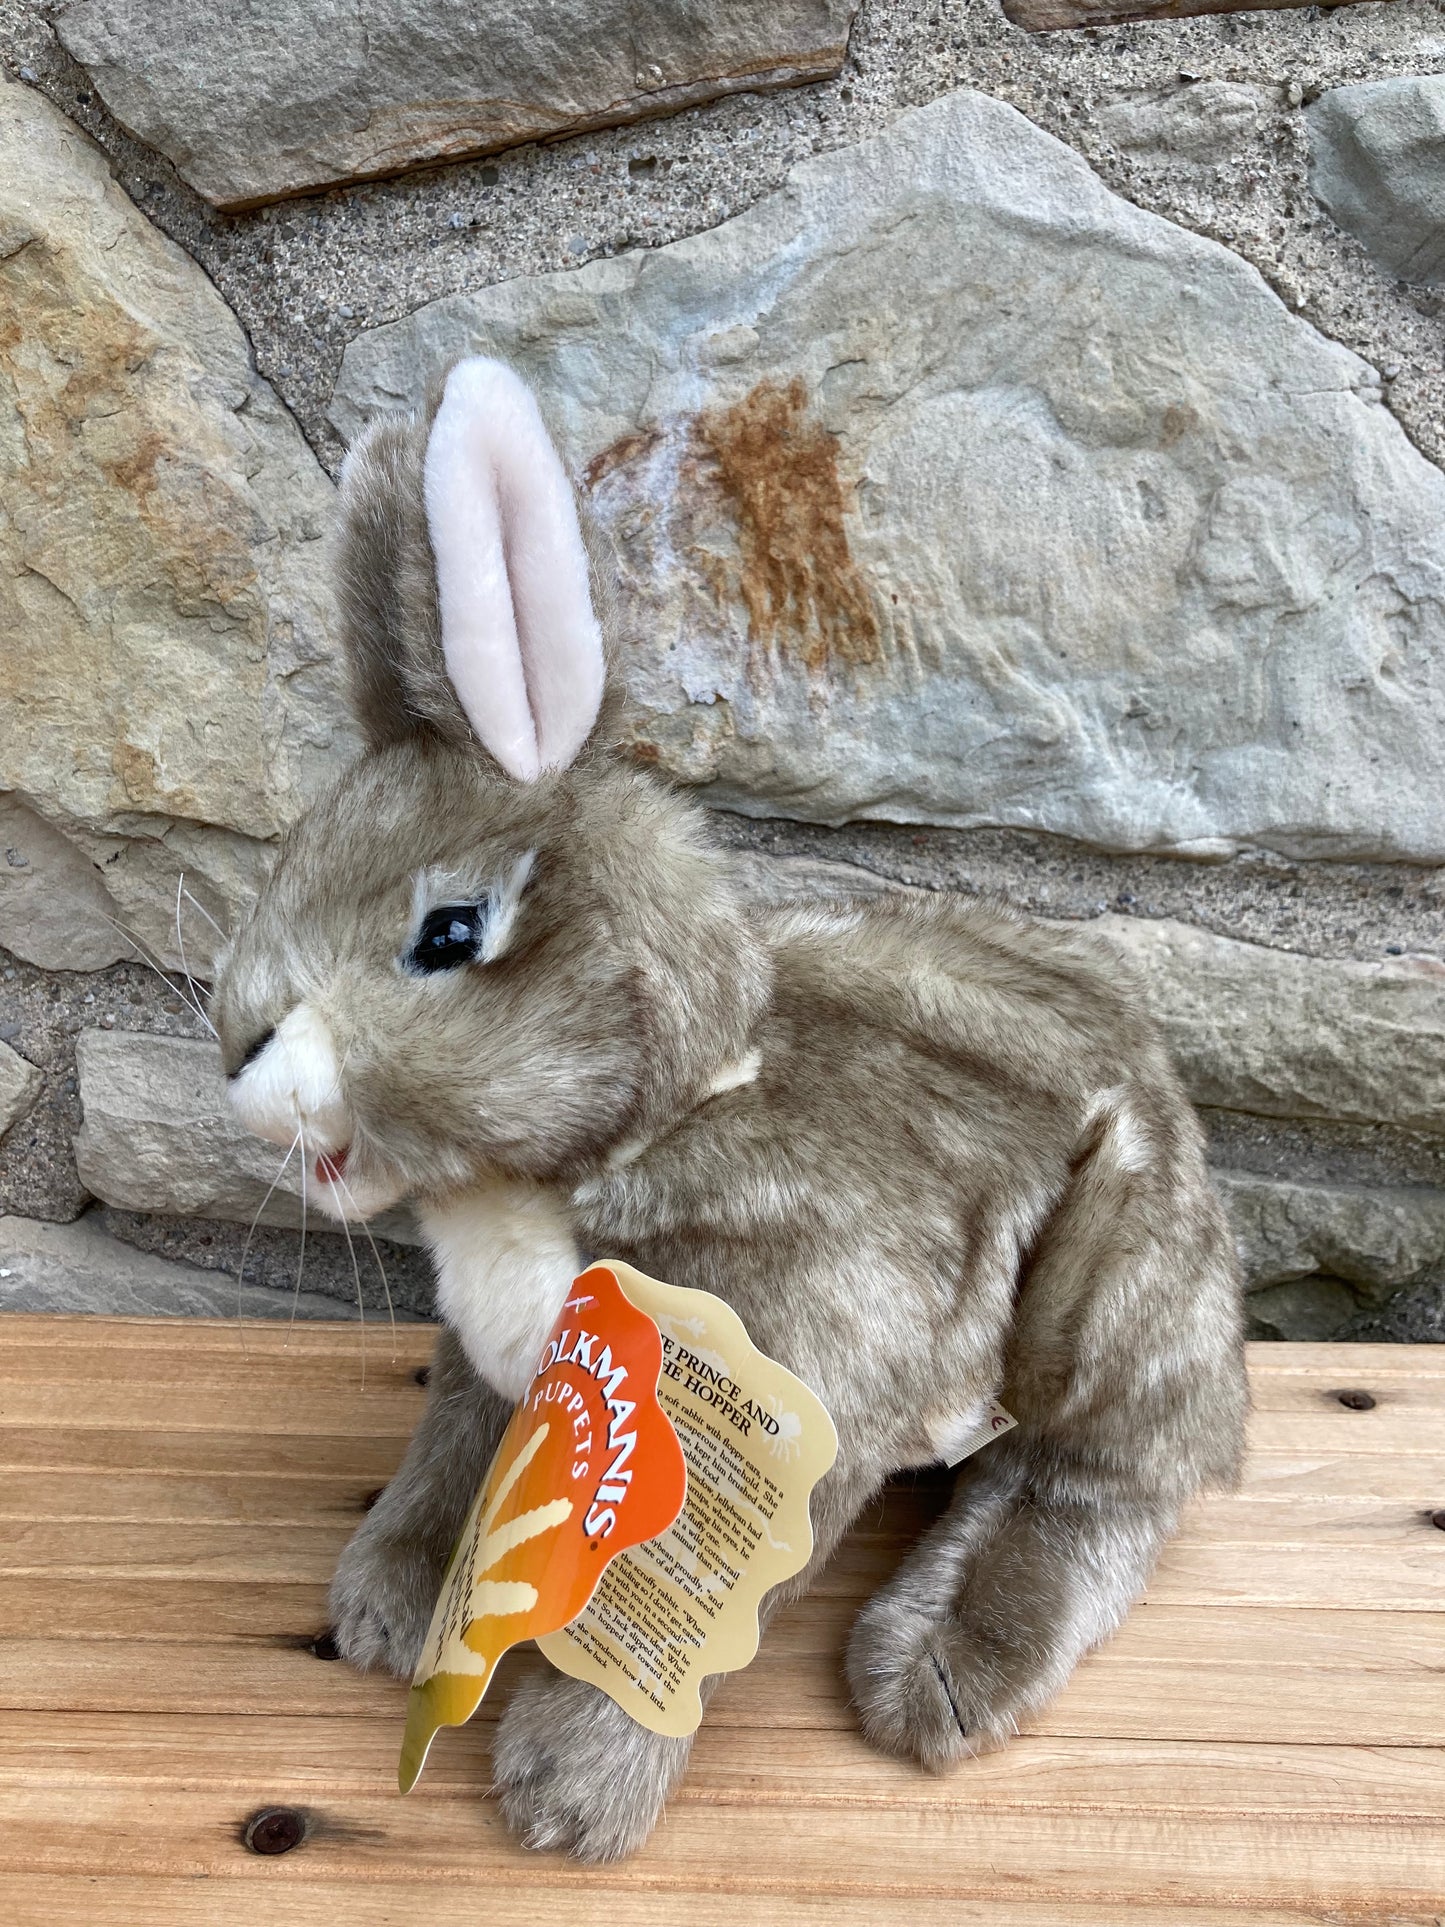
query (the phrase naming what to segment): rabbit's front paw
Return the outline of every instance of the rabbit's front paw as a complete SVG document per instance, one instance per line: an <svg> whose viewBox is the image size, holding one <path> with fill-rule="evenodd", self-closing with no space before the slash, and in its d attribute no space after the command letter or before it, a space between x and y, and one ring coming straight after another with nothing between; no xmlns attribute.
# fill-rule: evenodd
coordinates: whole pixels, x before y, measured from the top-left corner
<svg viewBox="0 0 1445 1927"><path fill-rule="evenodd" d="M598 1688L570 1678L553 1675L528 1678L519 1684L500 1722L494 1749L494 1788L508 1824L527 1847L561 1849L589 1862L613 1860L632 1852L646 1840L686 1762L691 1742L657 1735L640 1726Z"/></svg>
<svg viewBox="0 0 1445 1927"><path fill-rule="evenodd" d="M1001 1746L1016 1730L1012 1709L1020 1703L1014 1657L956 1616L929 1617L881 1595L875 1596L856 1622L847 1653L847 1674L865 1737L880 1750L939 1771L961 1758Z"/></svg>
<svg viewBox="0 0 1445 1927"><path fill-rule="evenodd" d="M442 1578L442 1567L433 1554L416 1541L387 1535L370 1519L360 1527L343 1552L329 1591L333 1635L340 1656L362 1670L384 1669L408 1680L416 1669Z"/></svg>

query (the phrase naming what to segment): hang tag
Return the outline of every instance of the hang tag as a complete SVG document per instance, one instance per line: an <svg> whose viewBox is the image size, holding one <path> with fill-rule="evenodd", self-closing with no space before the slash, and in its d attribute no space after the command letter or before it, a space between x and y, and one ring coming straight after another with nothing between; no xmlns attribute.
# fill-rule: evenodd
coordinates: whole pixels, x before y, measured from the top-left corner
<svg viewBox="0 0 1445 1927"><path fill-rule="evenodd" d="M958 1438L949 1440L941 1456L941 1462L951 1467L957 1465L1006 1431L1014 1428L1018 1421L996 1400L991 1400L981 1417Z"/></svg>
<svg viewBox="0 0 1445 1927"><path fill-rule="evenodd" d="M699 1690L704 1677L748 1665L759 1643L758 1607L769 1589L804 1568L812 1554L809 1495L837 1457L837 1435L825 1406L799 1378L755 1347L733 1308L708 1293L662 1284L618 1262L601 1267L613 1273L632 1302L650 1314L660 1329L663 1361L658 1394L676 1430L687 1465L687 1504L663 1533L616 1556L584 1610L565 1627L537 1640L541 1650L561 1671L599 1686L641 1724L663 1735L692 1733L703 1717Z"/></svg>
<svg viewBox="0 0 1445 1927"><path fill-rule="evenodd" d="M555 1631L583 1608L616 1553L665 1529L683 1507L687 1477L676 1432L656 1399L663 1347L656 1323L623 1294L611 1269L595 1266L578 1279L544 1349L531 1387L515 1410L451 1556L411 1689L398 1777L403 1794L415 1783L438 1727L464 1723L480 1704L502 1655L520 1641Z"/></svg>
<svg viewBox="0 0 1445 1927"><path fill-rule="evenodd" d="M415 1783L438 1727L463 1723L476 1710L505 1651L531 1637L558 1669L596 1684L643 1725L665 1734L689 1734L701 1720L701 1679L746 1665L758 1648L758 1606L768 1589L803 1568L813 1551L808 1497L837 1454L830 1415L804 1383L752 1345L736 1312L711 1294L662 1284L621 1263L596 1263L578 1278L486 1476L449 1563L411 1691L398 1778L403 1793Z"/></svg>

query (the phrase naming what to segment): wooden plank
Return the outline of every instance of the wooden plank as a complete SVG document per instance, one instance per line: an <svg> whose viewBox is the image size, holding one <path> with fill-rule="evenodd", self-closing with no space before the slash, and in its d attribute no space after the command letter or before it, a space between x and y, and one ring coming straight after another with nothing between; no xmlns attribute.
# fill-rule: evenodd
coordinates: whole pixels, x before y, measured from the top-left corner
<svg viewBox="0 0 1445 1927"><path fill-rule="evenodd" d="M424 1901L386 1885L308 1878L302 1852L257 1868L252 1878L190 1880L125 1876L16 1875L6 1879L6 1905L15 1927L223 1927L416 1927L420 1918L432 1927L537 1927L541 1917L554 1927L598 1927L603 1920L633 1927L759 1927L759 1916L740 1910L736 1898L694 1887L684 1893L632 1889L627 1895L625 1920L616 1910L615 1897L581 1873L571 1884L547 1891L544 1917L524 1886L489 1886L484 1911L474 1890L428 1883ZM770 1896L765 1927L1122 1927L1118 1905L1072 1901L873 1894ZM1186 1927L1325 1927L1317 1908L1208 1906L1190 1908ZM1392 1910L1349 1913L1350 1927L1439 1927L1439 1915ZM1174 1902L1162 1908L1129 1902L1127 1927L1185 1927L1186 1918Z"/></svg>
<svg viewBox="0 0 1445 1927"><path fill-rule="evenodd" d="M335 1557L346 1535L338 1530L329 1547L323 1534L278 1527L278 1535L298 1533L312 1542L314 1557L304 1564L286 1557L270 1563L264 1542L219 1556L205 1577L205 1554L198 1554L195 1571L182 1570L186 1546L178 1539L168 1564L125 1571L88 1562L58 1570L40 1567L0 1577L0 1636L39 1637L55 1624L122 1629L137 1635L172 1636L183 1629L193 1638L210 1639L234 1630L264 1637L318 1624ZM1164 1553L1146 1596L1156 1605L1249 1605L1380 1613L1427 1612L1445 1607L1445 1550L1419 1542L1363 1550L1349 1544L1306 1547L1256 1546L1245 1559L1238 1546L1177 1542ZM819 1613L833 1600L855 1608L868 1593L846 1552L810 1595ZM865 1570L881 1563L863 1549L854 1549ZM104 1533L105 1527L80 1526L76 1533Z"/></svg>
<svg viewBox="0 0 1445 1927"><path fill-rule="evenodd" d="M362 1480L256 1479L240 1474L199 1478L154 1478L132 1473L112 1476L103 1491L81 1474L17 1474L0 1472L0 1519L9 1522L0 1544L0 1572L131 1570L182 1571L194 1576L315 1577L319 1561L327 1573L346 1538L360 1521L375 1487ZM1241 1495L1200 1500L1187 1509L1180 1536L1189 1546L1256 1545L1307 1552L1326 1546L1352 1546L1362 1551L1411 1546L1445 1557L1445 1531L1432 1523L1440 1508L1377 1499L1282 1499ZM891 1496L887 1514L878 1524L858 1530L837 1569L855 1574L858 1592L882 1578L926 1524L926 1510Z"/></svg>
<svg viewBox="0 0 1445 1927"><path fill-rule="evenodd" d="M1254 1348L1256 1450L1240 1494L1198 1503L1132 1618L1010 1748L937 1779L875 1756L858 1737L839 1660L857 1606L946 1499L949 1479L932 1472L899 1483L868 1511L816 1595L778 1620L755 1664L721 1687L666 1825L640 1857L601 1871L519 1852L484 1799L491 1731L514 1679L544 1663L517 1653L470 1729L442 1736L419 1793L402 1802L392 1780L406 1687L313 1657L331 1564L421 1407L406 1360L427 1355L430 1332L361 1389L347 1329L305 1327L268 1357L236 1361L234 1325L12 1319L0 1361L0 1622L0 1875L4 1920L254 1927L304 1927L314 1919L414 1925L477 1917L522 1922L799 1921L919 1927L988 1920L993 1927L1294 1923L1434 1921L1445 1885L1445 1672L1439 1657L1445 1539L1428 1518L1445 1500L1445 1348L1318 1348ZM296 1803L314 1820L305 1846L276 1863L247 1854L239 1841L244 1815L268 1803ZM1333 1394L1358 1387L1375 1395L1374 1411L1350 1412Z"/></svg>
<svg viewBox="0 0 1445 1927"><path fill-rule="evenodd" d="M88 1316L0 1312L0 1348L31 1346L54 1352L89 1350L102 1343L109 1349L145 1352L177 1352L192 1356L204 1350L248 1353L256 1357L293 1355L354 1357L359 1354L361 1323L299 1321L292 1327L284 1320L238 1320L230 1318ZM429 1360L436 1341L437 1325L399 1319L395 1328L395 1346L416 1364ZM392 1333L383 1314L367 1317L368 1344L384 1329L389 1351Z"/></svg>
<svg viewBox="0 0 1445 1927"><path fill-rule="evenodd" d="M801 1797L809 1806L955 1806L1056 1811L1231 1811L1431 1819L1445 1814L1445 1755L1437 1748L1200 1744L1025 1735L1005 1750L962 1763L947 1775L930 1774L875 1753L857 1734L825 1735L786 1727L767 1740L764 1761L757 1732L705 1723L676 1804L788 1804ZM324 1786L336 1797L394 1792L401 1732L392 1722L345 1717L76 1714L62 1723L41 1712L0 1715L0 1785L249 1788L259 1802L283 1781L287 1801ZM421 1797L477 1799L490 1782L490 1733L476 1724L443 1733L427 1762Z"/></svg>
<svg viewBox="0 0 1445 1927"><path fill-rule="evenodd" d="M379 1482L356 1476L236 1472L178 1476L123 1468L93 1472L0 1469L0 1524L146 1523L179 1526L234 1524L254 1529L281 1526L356 1526ZM0 1562L5 1558L12 1541L10 1532L0 1533Z"/></svg>
<svg viewBox="0 0 1445 1927"><path fill-rule="evenodd" d="M244 1587L263 1615L262 1630L276 1631L275 1611L261 1603L266 1588L280 1588L289 1602L295 1587L325 1588L359 1514L321 1522L269 1526L262 1533L245 1524L196 1522L179 1532L172 1525L107 1521L14 1523L6 1532L0 1576L0 1623L19 1635L44 1629L26 1619L22 1600L36 1601L49 1589L58 1603L82 1585L122 1624L162 1631L168 1622L202 1626L226 1586ZM1373 1534L1348 1517L1336 1530L1299 1523L1301 1543L1289 1543L1265 1521L1258 1532L1247 1532L1248 1507L1207 1516L1202 1531L1187 1533L1165 1549L1147 1593L1155 1604L1228 1604L1408 1612L1445 1610L1445 1536L1421 1516L1395 1515ZM887 1575L908 1540L882 1535L846 1546L813 1593L814 1600L860 1604Z"/></svg>
<svg viewBox="0 0 1445 1927"><path fill-rule="evenodd" d="M605 1868L582 1868L555 1855L529 1856L511 1840L490 1802L351 1794L340 1803L310 1802L311 1832L303 1847L307 1877L395 1882L525 1883L543 1912L551 1889L582 1884L619 1895L664 1887L685 1894L704 1868L707 1888L762 1907L773 1895L907 1893L987 1898L1001 1889L1020 1897L1159 1905L1312 1903L1322 1908L1426 1908L1438 1897L1444 1864L1439 1822L1372 1815L1073 1809L1054 1813L958 1799L949 1805L891 1807L885 1849L862 1853L855 1811L797 1800L781 1808L761 1802L682 1803L677 1824L661 1827L638 1855ZM239 1836L247 1805L227 1789L176 1787L148 1798L127 1787L87 1786L83 1824L77 1824L71 1788L41 1785L7 1787L7 1858L17 1871L213 1877L253 1871ZM271 1797L285 1804L305 1791L278 1778Z"/></svg>
<svg viewBox="0 0 1445 1927"><path fill-rule="evenodd" d="M1246 1461L1240 1497L1294 1495L1346 1502L1362 1497L1392 1499L1432 1510L1445 1506L1445 1453L1399 1457L1383 1454L1294 1453L1255 1451Z"/></svg>
<svg viewBox="0 0 1445 1927"><path fill-rule="evenodd" d="M1426 1344L1358 1343L1254 1342L1245 1347L1251 1383L1269 1375L1305 1373L1339 1384L1368 1386L1372 1377L1423 1379L1445 1379L1445 1346Z"/></svg>
<svg viewBox="0 0 1445 1927"><path fill-rule="evenodd" d="M0 1522L110 1520L180 1524L194 1522L293 1525L356 1517L392 1469L399 1447L389 1440L371 1472L314 1470L316 1440L292 1442L305 1469L284 1472L236 1470L236 1462L254 1463L256 1452L239 1448L229 1470L98 1465L82 1470L0 1466ZM1261 1455L1251 1461L1238 1494L1210 1496L1190 1508L1185 1530L1201 1540L1227 1533L1249 1543L1274 1528L1281 1538L1347 1533L1355 1520L1365 1540L1398 1529L1410 1535L1425 1532L1430 1515L1445 1508L1445 1460ZM893 1535L900 1546L925 1524L934 1507L920 1501L907 1507L895 1488L881 1517L872 1507L857 1533ZM211 1459L214 1435L181 1434L174 1441L183 1450L200 1441ZM336 1455L344 1461L358 1456L358 1442L340 1441ZM119 1437L134 1448L137 1436L127 1432Z"/></svg>
<svg viewBox="0 0 1445 1927"><path fill-rule="evenodd" d="M78 1388L69 1384L0 1380L0 1424L22 1428L53 1427L69 1430L234 1431L243 1424L250 1436L252 1461L268 1435L304 1436L357 1434L408 1439L422 1409L423 1392L408 1377L394 1383L377 1374L364 1390L294 1390L271 1377L239 1388L228 1398L216 1387L183 1383L133 1384L120 1374L110 1381Z"/></svg>
<svg viewBox="0 0 1445 1927"><path fill-rule="evenodd" d="M1438 1460L1445 1414L1428 1408L1406 1409L1386 1404L1370 1412L1357 1413L1320 1402L1317 1408L1285 1411L1255 1410L1246 1425L1249 1452L1304 1454L1308 1453L1424 1456Z"/></svg>
<svg viewBox="0 0 1445 1927"><path fill-rule="evenodd" d="M1252 1547L1246 1560L1237 1545L1204 1545L1178 1540L1167 1547L1151 1580L1147 1596L1158 1603L1205 1604L1228 1603L1392 1612L1427 1612L1445 1609L1445 1535L1438 1535L1441 1544L1414 1543L1372 1546L1342 1545Z"/></svg>
<svg viewBox="0 0 1445 1927"><path fill-rule="evenodd" d="M130 1628L113 1638L61 1636L0 1639L0 1705L9 1710L32 1709L67 1718L80 1713L115 1711L166 1714L178 1709L207 1713L328 1715L338 1712L376 1718L396 1727L404 1717L405 1685L382 1676L359 1674L343 1663L317 1661L308 1646L321 1621L312 1619L298 1630L268 1638L233 1636L209 1642L183 1637L143 1639Z"/></svg>
<svg viewBox="0 0 1445 1927"><path fill-rule="evenodd" d="M3 1578L104 1579L175 1581L185 1585L197 1580L276 1583L329 1581L338 1557L357 1521L353 1520L269 1526L263 1533L246 1524L192 1523L179 1533L171 1525L116 1521L14 1524L6 1533L0 1555Z"/></svg>
<svg viewBox="0 0 1445 1927"><path fill-rule="evenodd" d="M1393 1499L1334 1497L1275 1498L1267 1493L1252 1492L1197 1500L1186 1509L1180 1536L1190 1544L1272 1545L1278 1547L1311 1547L1328 1544L1356 1546L1363 1554L1383 1546L1413 1543L1445 1553L1445 1531L1431 1523L1442 1509L1429 1503L1409 1505ZM1436 1488L1426 1488L1432 1498Z"/></svg>
<svg viewBox="0 0 1445 1927"><path fill-rule="evenodd" d="M385 1326L369 1335L364 1361L358 1341L345 1351L318 1351L298 1343L242 1352L238 1345L195 1349L132 1347L125 1350L123 1371L117 1372L117 1351L106 1345L57 1349L6 1343L0 1347L0 1410L10 1387L29 1383L69 1387L78 1409L86 1388L123 1381L126 1387L206 1388L240 1402L257 1389L352 1393L368 1400L380 1386L405 1387L421 1402L415 1374L426 1368L430 1353L420 1362L408 1352L392 1349Z"/></svg>
<svg viewBox="0 0 1445 1927"><path fill-rule="evenodd" d="M1364 1430L1378 1422L1380 1414L1391 1411L1445 1413L1445 1375L1362 1373L1355 1377L1344 1376L1337 1367L1333 1373L1294 1371L1261 1372L1251 1379L1251 1395L1256 1411L1282 1412L1323 1410L1331 1416L1338 1414L1342 1424ZM1374 1408L1361 1411L1341 1402L1362 1395L1376 1399Z"/></svg>
<svg viewBox="0 0 1445 1927"><path fill-rule="evenodd" d="M71 1384L0 1380L0 1428L32 1429L235 1432L243 1426L253 1438L315 1435L408 1437L421 1411L421 1392L406 1375L383 1380L378 1372L365 1388L295 1391L273 1378L236 1387L229 1396L218 1386L163 1383L131 1385L122 1378L86 1387L82 1397ZM1375 1411L1352 1413L1331 1400L1307 1395L1291 1402L1290 1410L1256 1409L1249 1422L1250 1450L1268 1453L1348 1455L1424 1455L1438 1461L1444 1415L1431 1404L1394 1402L1385 1394ZM0 1459L11 1459L0 1435Z"/></svg>
<svg viewBox="0 0 1445 1927"><path fill-rule="evenodd" d="M327 1581L273 1583L226 1581L98 1581L85 1577L62 1579L42 1576L0 1579L0 1638L11 1640L39 1637L61 1625L92 1635L112 1631L136 1638L173 1638L181 1633L193 1643L225 1638L271 1639L309 1637L326 1625Z"/></svg>
<svg viewBox="0 0 1445 1927"><path fill-rule="evenodd" d="M187 1476L256 1468L257 1473L326 1477L356 1476L382 1483L393 1473L406 1447L403 1434L374 1437L359 1431L304 1435L276 1431L262 1441L240 1427L234 1414L230 1430L180 1431L126 1427L6 1426L0 1421L0 1467L17 1470L143 1471L150 1474Z"/></svg>
<svg viewBox="0 0 1445 1927"><path fill-rule="evenodd" d="M1032 1734L1162 1741L1188 1739L1224 1744L1429 1745L1445 1731L1445 1671L1440 1666L1439 1620L1426 1615L1197 1611L1145 1608L1111 1642L1083 1663L1059 1699L1027 1723ZM399 1732L406 1690L400 1682L314 1659L308 1649L315 1618L266 1639L240 1636L236 1628L212 1641L137 1637L17 1639L0 1644L0 1706L66 1715L111 1712L324 1716L337 1713L377 1719ZM752 1665L724 1681L709 1709L707 1726L778 1730L785 1726L848 1734L857 1727L839 1665L847 1616L825 1627L807 1606L779 1619ZM534 1653L515 1653L476 1718L493 1721L517 1677L544 1664Z"/></svg>

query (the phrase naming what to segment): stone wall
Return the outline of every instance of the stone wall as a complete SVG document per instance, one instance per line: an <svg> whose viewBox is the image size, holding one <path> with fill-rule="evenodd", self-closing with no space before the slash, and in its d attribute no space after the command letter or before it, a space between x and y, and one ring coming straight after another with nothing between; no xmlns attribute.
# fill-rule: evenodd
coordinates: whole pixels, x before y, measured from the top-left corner
<svg viewBox="0 0 1445 1927"><path fill-rule="evenodd" d="M1445 1338L1445 17L1435 0L1228 14L1029 34L990 0L785 0L719 9L583 0L493 8L485 36L457 0L364 0L360 7L0 0L0 440L4 693L0 761L0 1303L193 1309L428 1304L427 1268L403 1219L358 1252L312 1229L301 1256L302 1200L228 1121L197 997L217 935L257 885L279 831L353 751L331 635L324 541L343 442L375 409L408 403L456 352L504 353L534 380L616 563L636 754L705 795L753 891L921 888L997 893L1043 917L1093 920L1137 972L1203 1112L1264 1335Z"/></svg>

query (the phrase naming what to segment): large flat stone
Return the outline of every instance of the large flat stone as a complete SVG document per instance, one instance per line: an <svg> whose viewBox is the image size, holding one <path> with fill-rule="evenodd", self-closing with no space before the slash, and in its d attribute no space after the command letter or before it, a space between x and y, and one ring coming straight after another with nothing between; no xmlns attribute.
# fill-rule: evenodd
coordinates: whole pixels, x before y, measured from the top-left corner
<svg viewBox="0 0 1445 1927"><path fill-rule="evenodd" d="M1144 1001L1162 1027L1192 1099L1199 1104L1271 1117L1381 1122L1433 1134L1445 1134L1445 963L1433 958L1405 957L1372 962L1320 959L1232 940L1179 922L1106 915L1085 926L1113 944L1132 965Z"/></svg>
<svg viewBox="0 0 1445 1927"><path fill-rule="evenodd" d="M220 914L253 886L268 843L352 749L331 640L323 537L334 491L288 414L256 372L241 328L199 266L149 224L113 182L104 155L36 91L0 80L0 457L7 513L0 527L0 627L7 637L5 702L0 707L0 787L74 843L83 871L72 876L42 852L59 889L93 930L98 886L116 915L169 955L177 875L188 869L191 889ZM186 940L196 955L209 952L209 927L197 916ZM85 939L74 960L89 963L110 939ZM33 929L37 909L21 900L15 919Z"/></svg>
<svg viewBox="0 0 1445 1927"><path fill-rule="evenodd" d="M376 410L416 401L438 367L469 350L502 354L537 384L598 519L615 541L640 753L743 810L835 821L856 817L1044 829L1110 849L1221 852L1254 842L1299 855L1445 856L1445 475L1419 455L1381 403L1374 370L1297 319L1236 255L1113 196L1079 156L997 101L965 91L900 115L882 136L799 164L782 190L717 229L659 248L447 298L351 343L332 412L347 435Z"/></svg>
<svg viewBox="0 0 1445 1927"><path fill-rule="evenodd" d="M1290 1342L1328 1342L1346 1337L1361 1308L1352 1290L1338 1278L1313 1276L1265 1287L1250 1294L1246 1302L1246 1334L1250 1339L1279 1340Z"/></svg>
<svg viewBox="0 0 1445 1927"><path fill-rule="evenodd" d="M0 1138L29 1110L40 1090L43 1080L41 1072L4 1042L0 1042Z"/></svg>
<svg viewBox="0 0 1445 1927"><path fill-rule="evenodd" d="M124 1210L171 1213L292 1227L302 1223L302 1182L299 1156L283 1169L283 1151L246 1132L230 1108L218 1052L210 1043L149 1033L87 1030L78 1037L76 1059L84 1121L73 1145L81 1180L93 1196ZM418 1236L407 1214L392 1212L372 1221L377 1234L415 1243ZM334 1223L311 1206L310 1221L323 1228Z"/></svg>
<svg viewBox="0 0 1445 1927"><path fill-rule="evenodd" d="M317 1293L272 1292L249 1284L239 1289L232 1278L141 1252L107 1235L90 1216L64 1225L5 1215L0 1218L0 1312L91 1313L132 1316L179 1315L226 1318L289 1317L294 1306L298 1318L339 1320L356 1316L354 1305Z"/></svg>
<svg viewBox="0 0 1445 1927"><path fill-rule="evenodd" d="M128 954L126 939L113 926L116 908L100 871L82 849L12 795L0 791L0 946L29 962L48 969L97 969Z"/></svg>
<svg viewBox="0 0 1445 1927"><path fill-rule="evenodd" d="M481 11L469 0L264 0L239 7L232 0L68 0L54 20L67 51L84 63L115 117L169 158L186 181L219 207L237 208L330 185L497 150L543 137L633 121L738 91L789 85L831 76L841 68L857 0L729 0L725 6L669 0L504 0Z"/></svg>
<svg viewBox="0 0 1445 1927"><path fill-rule="evenodd" d="M1311 187L1336 221L1354 235L1393 274L1412 284L1445 285L1445 74L1396 77L1334 88L1310 107Z"/></svg>
<svg viewBox="0 0 1445 1927"><path fill-rule="evenodd" d="M1320 1274L1349 1283L1376 1297L1437 1272L1445 1279L1445 1192L1419 1187L1329 1186L1268 1179L1247 1173L1220 1171L1214 1175L1233 1227L1247 1283L1253 1291Z"/></svg>

